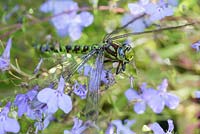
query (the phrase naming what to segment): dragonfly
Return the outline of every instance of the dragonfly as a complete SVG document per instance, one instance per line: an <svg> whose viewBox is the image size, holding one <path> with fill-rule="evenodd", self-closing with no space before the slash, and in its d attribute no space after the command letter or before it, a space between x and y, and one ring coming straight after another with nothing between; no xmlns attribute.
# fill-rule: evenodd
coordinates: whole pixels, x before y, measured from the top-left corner
<svg viewBox="0 0 200 134"><path fill-rule="evenodd" d="M126 70L126 64L128 64L134 57L134 50L129 44L116 42L119 39L126 38L130 36L159 32L164 30L168 30L180 28L190 25L194 25L194 23L190 23L178 26L161 28L159 29L146 31L142 32L138 32L128 33L120 35L115 35L125 28L130 24L136 20L141 16L134 18L122 27L118 28L105 36L102 42L92 47L86 46L81 47L79 46L66 46L65 48L67 53L71 51L76 52L85 52L89 51L88 53L83 56L82 57L79 61L78 63L74 63L68 64L67 61L64 70L63 68L62 74L66 82L69 81L72 76L81 68L87 63L89 59L96 56L95 66L92 69L89 76L88 91L85 109L84 112L87 118L90 120L96 121L98 117L99 113L99 95L101 83L101 75L104 68L104 63L107 62L112 62L110 63L118 62L115 74L118 74ZM54 50L53 48L49 47L47 48L39 48L43 51Z"/></svg>

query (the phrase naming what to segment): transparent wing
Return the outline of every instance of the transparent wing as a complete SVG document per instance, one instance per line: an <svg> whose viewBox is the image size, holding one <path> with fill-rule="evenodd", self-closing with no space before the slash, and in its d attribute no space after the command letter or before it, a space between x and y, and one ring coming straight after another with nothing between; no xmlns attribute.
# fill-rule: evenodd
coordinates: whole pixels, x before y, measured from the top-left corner
<svg viewBox="0 0 200 134"><path fill-rule="evenodd" d="M96 59L95 66L92 70L90 74L88 89L89 92L88 92L86 105L85 110L86 117L90 120L94 120L93 121L97 120L98 114L98 101L99 95L98 97L100 87L101 77L102 72L103 68L104 56L103 51L104 53L103 49L100 49L97 53L97 57Z"/></svg>
<svg viewBox="0 0 200 134"><path fill-rule="evenodd" d="M56 85L58 78L59 80L59 78L61 74L64 78L66 82L69 81L69 80L77 70L83 66L97 51L96 49L95 49L91 51L87 54L78 59L74 60L76 59L66 59L66 61L64 62L62 62L53 67L49 69L48 74L49 72L48 78L45 80L43 80L42 84L38 84L42 87L45 87L50 85L50 84L54 86Z"/></svg>

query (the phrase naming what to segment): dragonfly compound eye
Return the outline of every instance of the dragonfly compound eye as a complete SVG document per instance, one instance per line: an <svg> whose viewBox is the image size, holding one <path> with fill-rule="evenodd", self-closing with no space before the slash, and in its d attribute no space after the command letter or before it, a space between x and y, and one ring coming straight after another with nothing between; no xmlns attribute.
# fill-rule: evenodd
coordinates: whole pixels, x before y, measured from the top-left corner
<svg viewBox="0 0 200 134"><path fill-rule="evenodd" d="M129 61L131 61L134 57L134 50L132 49L127 49L129 50L125 51L125 58Z"/></svg>

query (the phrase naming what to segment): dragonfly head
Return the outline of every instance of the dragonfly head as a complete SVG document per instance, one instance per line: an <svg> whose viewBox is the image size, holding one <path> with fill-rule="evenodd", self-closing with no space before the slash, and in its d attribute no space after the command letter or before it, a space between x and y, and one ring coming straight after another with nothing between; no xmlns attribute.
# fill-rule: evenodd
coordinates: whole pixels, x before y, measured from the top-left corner
<svg viewBox="0 0 200 134"><path fill-rule="evenodd" d="M131 61L134 57L134 52L132 48L129 44L124 44L119 48L118 55L119 55L119 59L121 59L126 62L127 62Z"/></svg>
<svg viewBox="0 0 200 134"><path fill-rule="evenodd" d="M126 51L125 52L125 58L129 61L131 61L134 57L134 52L132 48L131 48Z"/></svg>

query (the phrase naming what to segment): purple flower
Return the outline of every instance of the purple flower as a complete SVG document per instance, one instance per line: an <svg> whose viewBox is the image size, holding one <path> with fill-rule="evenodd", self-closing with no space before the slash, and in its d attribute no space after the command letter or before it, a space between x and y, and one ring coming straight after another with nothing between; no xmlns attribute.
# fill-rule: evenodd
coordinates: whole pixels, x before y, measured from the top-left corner
<svg viewBox="0 0 200 134"><path fill-rule="evenodd" d="M153 130L154 134L172 134L172 132L174 128L173 121L171 120L167 120L168 122L168 128L167 132L164 131L158 123L154 123L149 125L150 129Z"/></svg>
<svg viewBox="0 0 200 134"><path fill-rule="evenodd" d="M151 21L155 21L160 20L167 16L172 16L174 13L173 8L167 3L162 0L159 1L161 2L154 4L155 3L150 3L145 6L145 13L149 15L150 15L150 19Z"/></svg>
<svg viewBox="0 0 200 134"><path fill-rule="evenodd" d="M92 122L90 121L83 122L83 121L77 118L75 118L73 119L74 123L74 124L71 130L66 130L65 129L64 134L82 134L88 127L93 126Z"/></svg>
<svg viewBox="0 0 200 134"><path fill-rule="evenodd" d="M135 122L135 120L125 120L124 123L124 125L121 120L114 120L113 119L112 124L116 126L117 132L117 134L135 134L135 132L133 132L130 128Z"/></svg>
<svg viewBox="0 0 200 134"><path fill-rule="evenodd" d="M38 64L34 70L34 74L37 74L40 68L42 63L43 63L43 59L41 58Z"/></svg>
<svg viewBox="0 0 200 134"><path fill-rule="evenodd" d="M126 27L134 32L142 32L146 29L145 28L149 26L150 24L147 19L146 19L142 17L138 19L133 22ZM121 24L124 25L133 19L133 16L129 14L125 14L122 19Z"/></svg>
<svg viewBox="0 0 200 134"><path fill-rule="evenodd" d="M115 81L114 76L115 75L111 74L113 73L107 70L102 70L101 79L102 82L107 86L113 85Z"/></svg>
<svg viewBox="0 0 200 134"><path fill-rule="evenodd" d="M190 46L195 49L196 49L197 53L200 49L200 41L198 41L194 43Z"/></svg>
<svg viewBox="0 0 200 134"><path fill-rule="evenodd" d="M76 81L74 85L73 86L73 91L78 97L79 95L81 99L85 99L87 95L88 90L86 89L86 85L84 85L80 84Z"/></svg>
<svg viewBox="0 0 200 134"><path fill-rule="evenodd" d="M149 0L141 0L138 2L134 3L130 3L129 2L128 7L130 11L130 14L125 14L123 18L122 19L121 24L124 25L126 24L134 18L138 17L140 15L145 13L145 4L146 6L149 2ZM137 19L126 27L134 32L143 32L145 28L149 26L150 24L151 26L151 22L147 21L149 20L143 17L141 17Z"/></svg>
<svg viewBox="0 0 200 134"><path fill-rule="evenodd" d="M149 100L152 99L152 95L153 97L156 93L156 91L154 89L150 88L146 88L146 83L143 83L140 88L141 89L141 93L139 93L135 90L133 88L129 88L125 93L125 95L129 102L135 102L134 105L134 111L138 114L143 114L145 112L146 108L146 106Z"/></svg>
<svg viewBox="0 0 200 134"><path fill-rule="evenodd" d="M159 113L163 110L165 105L171 109L175 109L178 106L179 102L179 98L176 96L170 93L167 93L167 88L168 84L167 79L164 79L162 83L158 86L158 90L157 90L156 94L153 95L151 100L150 98L148 101L148 104L152 109L155 113Z"/></svg>
<svg viewBox="0 0 200 134"><path fill-rule="evenodd" d="M4 71L9 69L10 61L10 51L12 44L12 40L10 37L7 43L6 47L3 53L0 57L0 70Z"/></svg>
<svg viewBox="0 0 200 134"><path fill-rule="evenodd" d="M166 90L168 85L167 80L168 79L164 79L162 83L158 86L158 90L154 90L153 88L148 88L146 87L146 83L143 83L140 88L141 89L141 93L139 93L132 88L129 88L125 93L125 95L129 102L135 102L134 107L134 111L139 114L140 114L144 113L147 104L155 113L159 113L163 110L165 105L171 109L175 109L178 106L179 102L179 98L176 96L170 93L167 93Z"/></svg>
<svg viewBox="0 0 200 134"><path fill-rule="evenodd" d="M200 91L195 91L195 98L199 98L200 100Z"/></svg>
<svg viewBox="0 0 200 134"><path fill-rule="evenodd" d="M11 104L9 101L7 104L0 113L0 134L5 134L7 132L18 133L20 129L20 126L18 122L17 121L17 120L10 118L8 116L9 111Z"/></svg>
<svg viewBox="0 0 200 134"><path fill-rule="evenodd" d="M105 134L114 134L114 129L115 129L113 124L111 123L109 123L107 128L105 132Z"/></svg>
<svg viewBox="0 0 200 134"><path fill-rule="evenodd" d="M18 94L15 99L14 103L18 108L18 116L20 117L30 109L29 103L35 98L38 92L39 91L37 91L39 87L37 86L35 87L31 90L26 93L27 94Z"/></svg>
<svg viewBox="0 0 200 134"><path fill-rule="evenodd" d="M33 101L31 101L27 110L27 115L26 113L27 117L28 117L32 119L33 120L40 120L44 117L42 116L47 114L47 109L48 109L46 104L44 103L39 102L36 97Z"/></svg>
<svg viewBox="0 0 200 134"><path fill-rule="evenodd" d="M34 125L36 129L36 133L38 133L38 130L43 130L49 125L50 121L52 121L54 118L52 114L47 114L49 115L45 115L45 118L40 120L41 121L35 122L35 124Z"/></svg>
<svg viewBox="0 0 200 134"><path fill-rule="evenodd" d="M69 35L70 37L73 41L78 40L81 36L83 27L86 27L90 25L93 21L93 15L88 12L82 12L79 14L77 14L78 8L78 7L77 3L72 1L62 0L56 1L48 0L48 1L41 5L40 9L41 11L47 13L47 12L51 12L56 16L52 18L51 21L56 29L59 36L63 37ZM63 13L64 12L66 13ZM62 13L64 14L61 14Z"/></svg>
<svg viewBox="0 0 200 134"><path fill-rule="evenodd" d="M45 88L38 93L37 98L40 102L45 103L47 104L48 108L48 113L55 113L58 109L58 108L62 109L65 113L69 113L72 109L72 101L70 97L64 93L64 90L65 82L62 76L61 75L60 79L57 89L58 90L56 90L49 88Z"/></svg>

